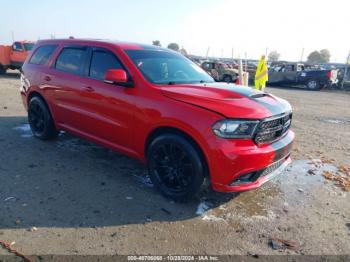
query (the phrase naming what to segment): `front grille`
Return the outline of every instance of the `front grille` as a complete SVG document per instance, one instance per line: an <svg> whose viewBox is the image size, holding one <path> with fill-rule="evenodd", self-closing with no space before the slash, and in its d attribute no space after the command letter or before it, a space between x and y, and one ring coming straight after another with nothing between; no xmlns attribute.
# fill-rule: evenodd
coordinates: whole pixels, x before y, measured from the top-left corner
<svg viewBox="0 0 350 262"><path fill-rule="evenodd" d="M288 113L281 116L267 119L261 122L258 127L254 139L257 144L261 144L270 143L278 139L284 134L287 132L291 125L292 113Z"/></svg>

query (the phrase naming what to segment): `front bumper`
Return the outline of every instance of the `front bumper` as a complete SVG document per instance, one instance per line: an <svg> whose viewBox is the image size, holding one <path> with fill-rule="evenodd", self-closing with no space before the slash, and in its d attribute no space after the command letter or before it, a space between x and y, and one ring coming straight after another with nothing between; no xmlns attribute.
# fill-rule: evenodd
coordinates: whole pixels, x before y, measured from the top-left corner
<svg viewBox="0 0 350 262"><path fill-rule="evenodd" d="M292 157L288 156L284 159L283 158L283 163L276 169L270 173L263 175L256 180L252 182L237 184L239 185L218 185L214 186L214 190L222 192L239 192L246 191L258 188L259 187L265 183L272 179L276 176L282 173L282 172L291 162L291 158Z"/></svg>
<svg viewBox="0 0 350 262"><path fill-rule="evenodd" d="M215 164L211 160L212 167L210 171L211 175L212 188L216 191L223 192L238 192L245 191L257 188L274 177L282 172L291 162L290 155L295 135L293 131L289 130L281 139L271 144L259 146L255 145L254 142L242 141L241 144L231 140L221 140L220 150L216 151L217 158ZM247 177L251 179L241 179Z"/></svg>

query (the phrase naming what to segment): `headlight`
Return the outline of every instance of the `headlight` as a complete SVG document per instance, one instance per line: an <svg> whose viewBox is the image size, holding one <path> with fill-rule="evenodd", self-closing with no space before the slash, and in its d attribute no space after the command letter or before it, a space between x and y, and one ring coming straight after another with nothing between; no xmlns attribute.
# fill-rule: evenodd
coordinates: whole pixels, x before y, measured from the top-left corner
<svg viewBox="0 0 350 262"><path fill-rule="evenodd" d="M213 132L218 136L224 138L252 138L252 137L257 126L259 122L260 121L238 120L234 120L227 119L216 122L212 127Z"/></svg>

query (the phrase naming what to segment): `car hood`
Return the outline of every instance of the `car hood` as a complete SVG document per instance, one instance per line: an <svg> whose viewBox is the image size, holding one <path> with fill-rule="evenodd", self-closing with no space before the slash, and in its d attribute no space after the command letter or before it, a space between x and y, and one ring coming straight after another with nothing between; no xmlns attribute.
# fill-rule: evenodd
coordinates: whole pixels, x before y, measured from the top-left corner
<svg viewBox="0 0 350 262"><path fill-rule="evenodd" d="M251 119L260 119L277 115L291 111L291 105L286 101L267 93L256 90L249 87L223 83L208 83L204 84L188 84L165 86L160 87L163 95L169 98L197 106L220 114L228 118Z"/></svg>

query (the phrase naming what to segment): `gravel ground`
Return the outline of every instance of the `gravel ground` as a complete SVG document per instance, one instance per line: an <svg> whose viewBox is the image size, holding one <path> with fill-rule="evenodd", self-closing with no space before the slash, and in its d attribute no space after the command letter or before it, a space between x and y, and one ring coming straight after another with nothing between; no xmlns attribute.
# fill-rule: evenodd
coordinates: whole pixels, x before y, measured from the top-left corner
<svg viewBox="0 0 350 262"><path fill-rule="evenodd" d="M321 91L315 92L298 89L269 88L267 91L290 101L294 109L293 128L297 136L293 154L294 162L285 172L259 189L236 195L224 195L211 192L188 204L177 204L163 198L153 188L148 179L146 168L134 160L64 133L55 141L43 142L33 138L27 124L26 114L21 103L18 88L20 83L17 74L12 73L0 77L0 146L1 150L0 165L0 240L10 243L14 241L13 247L26 255L69 254L99 255L106 254L230 254L310 254L314 255L337 254L350 254L350 193L342 190L331 181L325 180L321 174L325 171L335 174L339 166L350 164L350 93ZM271 238L293 241L290 249L271 248ZM0 254L7 254L6 250L0 248Z"/></svg>

